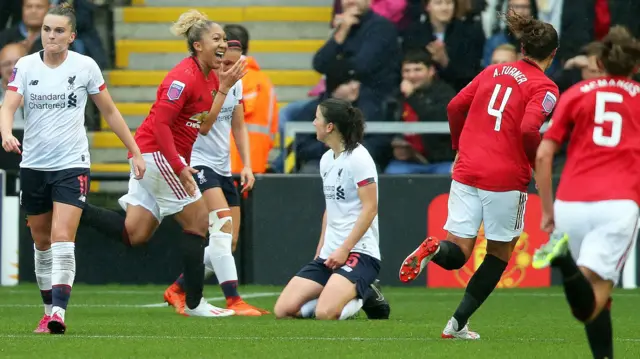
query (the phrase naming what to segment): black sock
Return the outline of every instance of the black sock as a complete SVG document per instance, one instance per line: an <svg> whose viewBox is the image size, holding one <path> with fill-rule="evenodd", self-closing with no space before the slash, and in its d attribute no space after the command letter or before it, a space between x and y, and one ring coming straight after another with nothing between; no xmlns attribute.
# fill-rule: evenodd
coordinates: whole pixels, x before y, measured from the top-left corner
<svg viewBox="0 0 640 359"><path fill-rule="evenodd" d="M595 297L591 283L590 283L579 269L570 254L556 258L551 264L555 267L559 268L563 277L563 286L566 298L575 318L583 322L589 319L593 313L595 306Z"/></svg>
<svg viewBox="0 0 640 359"><path fill-rule="evenodd" d="M467 323L470 317L482 304L491 293L497 285L503 273L507 266L506 262L492 255L488 254L468 283L462 300L455 312L453 316L458 323L458 327L453 329L459 330L463 328Z"/></svg>
<svg viewBox="0 0 640 359"><path fill-rule="evenodd" d="M466 258L460 247L451 241L444 240L440 242L440 248L437 254L433 257L432 261L447 270L451 270L460 269L466 262Z"/></svg>
<svg viewBox="0 0 640 359"><path fill-rule="evenodd" d="M597 359L609 359L613 358L613 338L611 318L610 308L611 298L608 304L593 321L585 325L585 328L589 344L594 358Z"/></svg>
<svg viewBox="0 0 640 359"><path fill-rule="evenodd" d="M123 243L128 246L131 246L125 226L125 217L115 211L87 204L84 209L81 218L81 224L88 225L105 234L109 237Z"/></svg>
<svg viewBox="0 0 640 359"><path fill-rule="evenodd" d="M186 304L189 309L193 309L198 306L203 295L204 279L204 263L203 263L205 243L205 237L185 231L183 234L182 243L183 268L184 290L186 294Z"/></svg>

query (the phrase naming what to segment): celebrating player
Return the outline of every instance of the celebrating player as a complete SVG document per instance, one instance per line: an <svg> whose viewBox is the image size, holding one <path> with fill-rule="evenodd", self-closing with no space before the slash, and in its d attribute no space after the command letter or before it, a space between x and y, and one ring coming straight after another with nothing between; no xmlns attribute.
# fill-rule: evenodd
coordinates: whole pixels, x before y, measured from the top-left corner
<svg viewBox="0 0 640 359"><path fill-rule="evenodd" d="M76 35L76 19L72 8L67 4L50 9L44 19L41 34L43 51L19 59L13 71L3 105L0 110L0 128L2 135L2 145L5 151L22 153L20 168L21 189L20 196L34 242L36 278L44 305L45 313L35 332L41 333L64 334L66 330L65 315L75 276L75 240L78 224L89 191L90 157L86 134L84 112L89 95L114 131L132 153L132 171L136 181L144 177L145 163L135 142L124 120L112 101L99 68L93 59L68 50ZM19 141L12 135L13 116L23 100L26 122L22 152Z"/></svg>
<svg viewBox="0 0 640 359"><path fill-rule="evenodd" d="M487 252L484 260L468 283L463 299L442 333L442 338L478 339L480 335L468 329L468 320L490 294L498 283L522 231L529 184L537 147L540 142L540 127L554 107L558 94L557 86L543 74L551 64L558 46L558 34L550 24L522 16L510 11L506 18L509 27L514 33L519 34L524 58L516 62L489 66L482 72L449 103L448 110L453 149L458 151L454 162L453 179L449 195L448 216L444 229L449 233L444 241L429 236L403 263L399 273L401 281L408 282L416 278L430 260L448 271L463 267L472 253L480 226L484 221L484 229L487 240Z"/></svg>
<svg viewBox="0 0 640 359"><path fill-rule="evenodd" d="M536 177L542 205L542 229L552 234L550 241L534 253L533 268L542 268L550 265L559 269L562 275L565 294L573 315L585 325L586 333L594 358L613 358L613 339L610 307L612 287L618 282L621 270L637 235L640 198L640 118L637 113L640 106L640 84L629 79L640 64L640 43L621 27L614 27L604 39L599 64L607 74L603 77L580 82L564 93L555 112L551 126L545 134L537 153L536 166ZM554 203L552 189L552 165L554 154L568 140L568 155Z"/></svg>
<svg viewBox="0 0 640 359"><path fill-rule="evenodd" d="M277 301L274 311L277 318L292 317L315 318L324 320L345 319L352 317L362 308L377 315L381 319L389 315L389 307L374 284L380 268L377 173L375 164L369 153L361 144L364 128L364 120L361 112L346 101L328 98L318 106L314 122L317 138L330 148L323 156L320 163L326 207L323 218L320 240L317 247L315 259L301 269L286 286Z"/></svg>
<svg viewBox="0 0 640 359"><path fill-rule="evenodd" d="M184 231L181 241L184 269L183 276L186 299L185 315L212 317L233 315L234 311L213 307L202 297L204 276L204 244L208 226L208 211L194 178L198 171L188 165L193 145L199 132L206 135L217 119L231 87L244 75L244 64L240 60L228 70L219 73L220 81L216 75L227 47L225 35L221 27L196 10L191 10L181 15L172 28L174 34L186 37L191 56L186 58L169 72L157 90L157 101L153 105L148 116L137 130L135 138L140 147L148 169L146 177L140 181L130 180L128 193L120 198L119 203L126 211L126 219L116 212L93 206L88 206L82 221L130 245L146 243L165 216L174 215Z"/></svg>
<svg viewBox="0 0 640 359"><path fill-rule="evenodd" d="M233 237L238 235L237 231L240 218L240 198L231 174L230 153L230 132L233 131L237 148L243 159L244 167L241 173L242 191L251 190L255 180L251 169L248 134L244 121L244 114L242 100L242 81L237 81L227 95L217 120L207 135L199 135L195 143L191 157L191 164L198 172L197 181L209 211L209 246L205 248L204 262L205 270L205 278L210 276L215 272L227 302L227 308L234 310L236 315L257 316L270 313L254 307L243 301L237 291L238 277L234 259L232 255L232 245ZM164 299L180 313L184 311L185 297L184 288L184 278L182 274L164 293ZM222 71L229 69L241 58L242 48L239 40L229 40L223 62Z"/></svg>

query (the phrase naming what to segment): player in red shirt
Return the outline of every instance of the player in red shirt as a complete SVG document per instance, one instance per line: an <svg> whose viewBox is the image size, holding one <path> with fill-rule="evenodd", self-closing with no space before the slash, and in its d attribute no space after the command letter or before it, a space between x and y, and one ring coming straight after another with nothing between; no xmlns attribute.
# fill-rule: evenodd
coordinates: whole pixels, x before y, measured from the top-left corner
<svg viewBox="0 0 640 359"><path fill-rule="evenodd" d="M204 247L208 226L208 211L193 176L198 172L188 165L192 148L198 133L207 134L217 118L229 89L244 75L244 61L239 61L227 71L219 72L220 80L216 75L216 70L220 67L227 48L225 33L221 27L196 10L190 10L182 15L172 28L174 34L186 37L191 56L186 58L170 71L158 88L156 101L153 105L148 116L137 130L135 138L147 166L147 172L141 181L130 179L128 193L119 199L119 203L126 211L126 218L115 212L89 205L82 218L83 222L129 245L137 245L147 242L164 217L173 215L184 230L181 246L183 251L184 278L186 297L185 315L213 317L233 315L234 311L213 307L202 298L204 275Z"/></svg>
<svg viewBox="0 0 640 359"><path fill-rule="evenodd" d="M522 231L528 184L531 179L536 150L540 140L540 127L553 109L558 95L558 87L543 74L553 61L558 44L558 34L550 24L519 15L511 11L506 17L509 28L520 36L524 58L516 62L493 65L486 68L451 101L447 108L451 132L453 149L457 151L453 169L453 179L449 196L448 218L444 227L448 233L445 241L430 237L405 259L400 270L400 281L407 282L415 279L431 260L446 270L456 270L464 266L472 253L480 226L484 223L484 230L487 240L487 253L482 263L468 283L463 299L442 333L442 338L479 339L479 335L468 329L468 319L488 297L500 280Z"/></svg>
<svg viewBox="0 0 640 359"><path fill-rule="evenodd" d="M552 234L549 242L535 252L533 268L556 267L562 273L565 294L573 315L585 325L587 336L594 358L613 358L613 340L610 307L612 289L619 280L621 270L637 235L640 199L640 101L640 84L630 79L640 65L640 43L621 27L614 27L604 39L599 63L606 73L605 77L579 82L564 93L554 114L552 124L547 131L537 153L536 176L542 207L542 229ZM554 154L568 140L567 158L554 203L552 189L552 165Z"/></svg>

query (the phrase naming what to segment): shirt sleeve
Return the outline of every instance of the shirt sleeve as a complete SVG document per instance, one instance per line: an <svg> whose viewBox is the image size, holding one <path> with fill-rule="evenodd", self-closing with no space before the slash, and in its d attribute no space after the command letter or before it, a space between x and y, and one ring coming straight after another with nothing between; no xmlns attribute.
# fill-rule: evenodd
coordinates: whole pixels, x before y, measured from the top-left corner
<svg viewBox="0 0 640 359"><path fill-rule="evenodd" d="M543 123L554 110L558 96L558 87L554 84L550 83L539 87L534 93L527 104L521 124L522 141L524 150L531 165L534 166L537 149L541 140L540 129Z"/></svg>
<svg viewBox="0 0 640 359"><path fill-rule="evenodd" d="M243 104L243 84L242 80L240 80L233 86L237 87L235 89L235 94L236 106L239 105Z"/></svg>
<svg viewBox="0 0 640 359"><path fill-rule="evenodd" d="M356 156L351 156L350 163L351 168L351 172L356 188L359 188L367 185L376 182L377 176L377 171L376 166L371 156L366 152L362 153L357 153Z"/></svg>
<svg viewBox="0 0 640 359"><path fill-rule="evenodd" d="M89 71L88 78L89 76L87 87L87 91L90 95L94 95L99 93L106 88L106 83L99 67L93 59L89 58Z"/></svg>
<svg viewBox="0 0 640 359"><path fill-rule="evenodd" d="M560 99L554 112L553 116L545 133L543 138L551 140L559 144L565 142L573 126L573 120L572 109L575 96L573 93L569 92L564 94Z"/></svg>
<svg viewBox="0 0 640 359"><path fill-rule="evenodd" d="M11 73L8 83L7 89L18 93L23 96L26 85L27 78L26 74L26 70L28 67L26 63L25 58L21 58L16 64Z"/></svg>

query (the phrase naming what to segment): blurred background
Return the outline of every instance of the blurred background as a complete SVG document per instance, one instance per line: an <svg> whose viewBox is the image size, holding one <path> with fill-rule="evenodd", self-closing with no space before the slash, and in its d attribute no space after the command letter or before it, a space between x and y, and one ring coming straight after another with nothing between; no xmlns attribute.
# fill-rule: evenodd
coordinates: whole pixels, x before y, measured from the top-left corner
<svg viewBox="0 0 640 359"><path fill-rule="evenodd" d="M249 126L253 168L258 178L255 190L244 198L241 244L236 255L244 281L279 285L312 255L318 236L322 211L324 206L318 173L319 160L327 148L316 140L311 124L318 103L329 96L348 100L364 112L367 122L367 134L364 143L376 161L381 178L381 237L384 259L392 262L382 273L388 282L395 280L396 263L427 234L441 234L443 212L446 219L446 196L453 157L445 107L453 96L489 64L514 61L520 57L519 42L497 15L509 8L552 24L560 34L560 45L555 62L546 74L559 85L561 92L580 80L600 76L592 43L601 39L612 25L626 25L635 36L640 36L640 0L168 0L0 0L0 105L10 72L19 57L42 49L39 30L48 7L66 1L76 8L78 36L71 49L94 58L103 70L109 91L133 132L145 118L155 97L156 89L168 70L188 54L185 40L173 37L168 28L188 8L198 8L240 40L249 59L249 74L243 79L246 121ZM83 227L79 235L80 267L77 280L88 282L169 282L180 269L164 265L172 255L171 233L176 225L168 219L148 248L128 252L96 237L101 235ZM91 103L86 109L92 160L91 203L116 208L116 199L126 191L129 171L125 149ZM20 236L20 280L29 281L33 276L30 237L21 215L8 215L19 211L13 204L3 206L3 243ZM0 153L0 166L5 172L3 195L14 198L19 190L18 155ZM528 254L547 238L538 231L536 201L527 208ZM90 267L97 261L119 264L109 274ZM20 140L24 121L21 111L17 111L13 131ZM232 158L234 173L243 167L234 148ZM635 258L627 281L627 285L635 285ZM541 285L554 283L552 274L546 273ZM560 154L554 167L560 172L564 158ZM337 33L336 26L345 23L353 24ZM529 268L522 256L518 265Z"/></svg>

